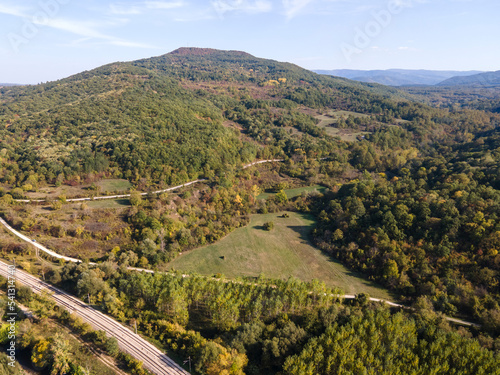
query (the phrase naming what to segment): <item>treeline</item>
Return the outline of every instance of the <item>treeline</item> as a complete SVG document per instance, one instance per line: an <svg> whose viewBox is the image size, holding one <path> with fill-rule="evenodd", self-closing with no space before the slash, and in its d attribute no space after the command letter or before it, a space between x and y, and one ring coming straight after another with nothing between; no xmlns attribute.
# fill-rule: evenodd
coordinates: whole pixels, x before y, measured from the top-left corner
<svg viewBox="0 0 500 375"><path fill-rule="evenodd" d="M139 261L142 266L150 265L160 265L169 261L176 257L180 252L218 241L234 229L246 225L249 221L249 215L256 201L256 197L259 191L257 187L247 189L243 187L237 189L233 188L234 177L229 174L211 186L204 186L197 192L197 196L193 197L191 192L187 191L177 197L164 194L157 198L144 199L133 197L132 202L134 206L127 212L127 220L130 226L130 231L135 244L131 249L140 257Z"/></svg>
<svg viewBox="0 0 500 375"><path fill-rule="evenodd" d="M305 283L292 279L286 281L258 279L232 281L195 276L185 277L179 274L154 274L129 272L107 261L96 268L90 268L86 265L67 265L60 271L53 269L47 276L53 281L82 297L87 298L121 321L137 326L142 333L154 339L183 358L190 357L196 374L323 374L367 371L372 370L387 373L407 373L404 369L409 368L416 373L440 372L469 374L496 373L500 359L498 355L499 343L473 330L460 329L455 332L426 299L419 299L412 314L391 312L385 307L369 303L367 295L359 295L354 301L342 303L337 295L340 291L328 289L320 282Z"/></svg>
<svg viewBox="0 0 500 375"><path fill-rule="evenodd" d="M398 374L500 374L498 366L500 359L498 355L481 348L478 342L453 332L448 332L409 318L402 313L390 314L388 310L366 311L361 315L352 315L329 326L324 333L308 341L301 353L288 358L285 363L283 373L291 375L299 375L314 374L321 375L367 373Z"/></svg>
<svg viewBox="0 0 500 375"><path fill-rule="evenodd" d="M292 340L291 344L297 349L306 337L305 331L293 322L281 321L285 315L300 317L312 309L328 308L338 303L340 291L330 289L320 282L304 283L292 278L286 281L272 280L227 281L197 276L184 277L180 274L156 274L129 272L112 262L106 262L93 270L86 265L66 264L61 271L54 269L46 275L53 282L80 296L86 296L95 304L99 304L110 314L122 322L135 324L146 335L157 340L168 349L176 352L183 358L191 357L198 374L243 374L249 358L242 346L245 338L231 339L244 330L250 335L256 329L264 342L268 340L268 359L255 365L259 368L276 369L276 360L283 361L285 355L274 351L273 341ZM268 327L262 322L270 322Z"/></svg>

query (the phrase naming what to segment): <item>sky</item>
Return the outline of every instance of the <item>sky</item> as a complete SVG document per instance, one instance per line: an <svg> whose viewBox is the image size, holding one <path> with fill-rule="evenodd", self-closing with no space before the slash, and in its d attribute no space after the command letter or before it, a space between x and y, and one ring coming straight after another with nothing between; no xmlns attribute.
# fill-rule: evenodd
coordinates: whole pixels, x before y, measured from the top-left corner
<svg viewBox="0 0 500 375"><path fill-rule="evenodd" d="M209 1L183 0L0 0L0 82L30 84L56 80L115 61L127 61L161 55L182 47L198 47L245 51L255 56L294 63L308 69L388 69L477 70L487 71L500 70L500 21L500 1L496 0L215 0Z"/></svg>

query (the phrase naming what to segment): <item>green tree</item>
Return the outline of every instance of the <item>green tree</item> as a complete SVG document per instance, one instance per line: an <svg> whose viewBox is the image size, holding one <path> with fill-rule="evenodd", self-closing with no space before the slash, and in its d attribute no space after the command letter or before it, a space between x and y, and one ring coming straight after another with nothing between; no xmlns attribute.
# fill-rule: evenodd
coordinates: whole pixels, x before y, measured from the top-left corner
<svg viewBox="0 0 500 375"><path fill-rule="evenodd" d="M68 340L63 337L60 333L56 333L51 342L49 351L52 358L52 364L51 375L63 375L67 373L70 369L70 362L71 350L70 345Z"/></svg>
<svg viewBox="0 0 500 375"><path fill-rule="evenodd" d="M141 205L143 200L141 195L139 192L135 191L134 191L132 192L131 193L129 199L131 205L134 206L139 206Z"/></svg>
<svg viewBox="0 0 500 375"><path fill-rule="evenodd" d="M278 191L278 192L275 196L275 200L280 204L284 204L288 202L288 198L284 190L282 189Z"/></svg>

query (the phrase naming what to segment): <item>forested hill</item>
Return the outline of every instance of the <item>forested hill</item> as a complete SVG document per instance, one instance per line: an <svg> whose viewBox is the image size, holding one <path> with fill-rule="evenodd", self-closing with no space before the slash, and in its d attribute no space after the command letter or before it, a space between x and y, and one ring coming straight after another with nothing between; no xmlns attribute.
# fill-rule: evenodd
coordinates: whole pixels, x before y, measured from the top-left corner
<svg viewBox="0 0 500 375"><path fill-rule="evenodd" d="M77 181L90 173L105 173L135 181L142 177L155 184L174 184L201 176L210 176L230 165L239 165L259 157L284 155L297 148L317 154L328 154L332 148L315 141L325 135L315 126L316 120L303 109L342 109L378 114L387 108L393 112L400 106L406 114L419 106L398 105L400 93L394 89L368 85L341 79L321 76L291 64L257 58L242 52L184 48L162 56L132 62L114 63L61 80L38 85L0 88L0 147L3 162L0 181L14 186L23 184L31 174L37 182ZM286 126L296 127L303 135L302 139L293 139L282 130Z"/></svg>
<svg viewBox="0 0 500 375"><path fill-rule="evenodd" d="M489 125L489 118L471 113L450 114L407 100L411 96L393 88L319 75L292 64L257 58L244 52L189 48L182 48L165 55L131 62L117 62L61 80L33 86L7 87L0 88L0 182L10 187L31 186L63 182L77 184L87 176L96 174L125 178L133 182L143 181L145 185L172 185L201 177L211 177L225 172L229 166L239 166L256 158L287 157L305 154L315 158L331 156L341 162L346 160L342 150L353 149L354 164L371 168L379 147L390 144L398 145L392 150L399 160L395 165L388 157L377 168L398 167L411 154L398 148L425 147L432 142L442 142L459 137L465 131L480 130ZM345 127L352 132L363 130L375 133L379 143L356 145L344 142L334 136ZM353 114L337 118L339 111ZM479 117L479 121L472 121L471 116Z"/></svg>

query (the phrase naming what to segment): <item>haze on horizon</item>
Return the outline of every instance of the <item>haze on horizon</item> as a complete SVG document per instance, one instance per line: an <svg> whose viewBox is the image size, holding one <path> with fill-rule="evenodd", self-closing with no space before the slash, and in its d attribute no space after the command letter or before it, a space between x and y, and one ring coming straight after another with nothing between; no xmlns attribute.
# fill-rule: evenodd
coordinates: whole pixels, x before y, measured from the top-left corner
<svg viewBox="0 0 500 375"><path fill-rule="evenodd" d="M164 54L183 46L212 48L244 51L259 57L291 62L309 69L391 69L472 70L491 71L500 69L500 47L496 40L500 27L496 17L500 12L500 3L493 0L298 0L215 0L208 2L196 0L138 0L134 1L90 0L83 2L72 0L27 0L22 3L12 0L0 0L0 82L13 83L36 83L58 79L116 61L127 61Z"/></svg>

